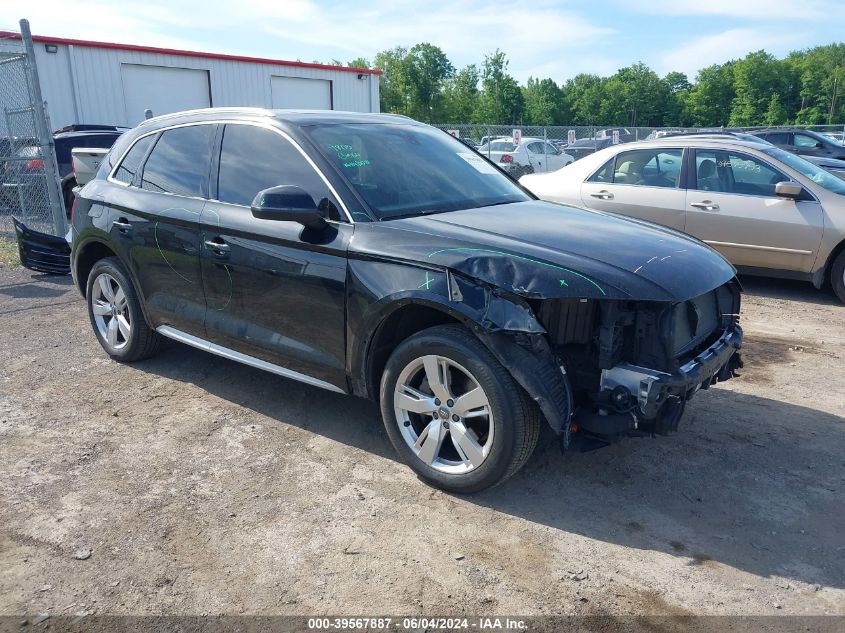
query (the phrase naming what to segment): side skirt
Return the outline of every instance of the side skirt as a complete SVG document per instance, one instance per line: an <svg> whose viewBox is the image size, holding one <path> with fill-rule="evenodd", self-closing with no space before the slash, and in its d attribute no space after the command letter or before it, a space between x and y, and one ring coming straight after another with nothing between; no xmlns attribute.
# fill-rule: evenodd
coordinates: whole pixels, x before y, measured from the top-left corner
<svg viewBox="0 0 845 633"><path fill-rule="evenodd" d="M344 390L330 383L268 362L213 343L166 325L155 328L157 332L164 336L188 345L237 362L311 385L335 392L345 394Z"/></svg>

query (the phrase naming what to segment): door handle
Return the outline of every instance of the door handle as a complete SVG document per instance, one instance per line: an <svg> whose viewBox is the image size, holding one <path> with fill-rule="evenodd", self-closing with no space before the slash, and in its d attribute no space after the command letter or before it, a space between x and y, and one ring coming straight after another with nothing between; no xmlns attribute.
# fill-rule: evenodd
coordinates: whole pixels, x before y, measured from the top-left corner
<svg viewBox="0 0 845 633"><path fill-rule="evenodd" d="M224 241L220 237L204 241L205 246L207 247L217 255L223 257L228 256L230 250L230 246Z"/></svg>
<svg viewBox="0 0 845 633"><path fill-rule="evenodd" d="M719 205L708 200L706 200L699 203L694 202L689 205L706 211L719 211Z"/></svg>
<svg viewBox="0 0 845 633"><path fill-rule="evenodd" d="M610 200L614 198L613 194L605 190L602 190L598 192L589 194L593 197L603 200Z"/></svg>
<svg viewBox="0 0 845 633"><path fill-rule="evenodd" d="M117 220L113 221L113 226L118 229L122 233L126 233L130 232L132 228L132 224L128 222L129 221L125 218L122 217Z"/></svg>

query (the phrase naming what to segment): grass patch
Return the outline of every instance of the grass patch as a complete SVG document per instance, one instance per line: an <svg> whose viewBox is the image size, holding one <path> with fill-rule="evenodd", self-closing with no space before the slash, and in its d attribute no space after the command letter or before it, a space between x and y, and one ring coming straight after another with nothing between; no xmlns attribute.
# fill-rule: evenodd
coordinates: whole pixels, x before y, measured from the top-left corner
<svg viewBox="0 0 845 633"><path fill-rule="evenodd" d="M8 269L16 267L20 265L17 243L16 241L0 234L0 269Z"/></svg>

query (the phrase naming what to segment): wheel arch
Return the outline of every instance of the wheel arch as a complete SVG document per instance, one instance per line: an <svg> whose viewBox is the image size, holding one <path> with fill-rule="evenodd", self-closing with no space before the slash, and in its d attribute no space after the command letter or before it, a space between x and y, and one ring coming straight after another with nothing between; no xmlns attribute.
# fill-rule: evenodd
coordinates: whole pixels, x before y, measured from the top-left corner
<svg viewBox="0 0 845 633"><path fill-rule="evenodd" d="M366 343L366 350L363 356L363 395L377 401L381 374L392 351L405 340L416 333L437 325L460 324L468 326L471 322L468 317L433 302L410 302L397 305L383 315Z"/></svg>
<svg viewBox="0 0 845 633"><path fill-rule="evenodd" d="M831 251L823 267L813 275L813 283L816 288L821 288L831 281L830 274L834 263L841 253L845 252L845 239L842 239Z"/></svg>
<svg viewBox="0 0 845 633"><path fill-rule="evenodd" d="M74 275L78 287L83 297L87 295L87 282L90 272L96 263L102 259L109 257L116 257L120 259L115 250L100 240L90 240L78 247L73 263Z"/></svg>

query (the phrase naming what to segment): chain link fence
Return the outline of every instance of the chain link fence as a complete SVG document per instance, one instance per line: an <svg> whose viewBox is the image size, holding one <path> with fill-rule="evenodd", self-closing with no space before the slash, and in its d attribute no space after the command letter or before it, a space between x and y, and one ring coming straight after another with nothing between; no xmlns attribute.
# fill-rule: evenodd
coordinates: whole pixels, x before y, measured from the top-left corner
<svg viewBox="0 0 845 633"><path fill-rule="evenodd" d="M28 22L21 21L21 38L0 38L0 233L13 234L12 217L16 217L32 229L56 235L63 235L65 231L65 214L61 193L53 141L45 105L42 99Z"/></svg>
<svg viewBox="0 0 845 633"><path fill-rule="evenodd" d="M465 124L434 124L439 128L459 138L496 162L510 161L501 165L516 176L539 171L553 171L573 161L613 144L652 139L674 134L698 132L752 132L756 130L785 128L794 126L781 126L682 128L631 127L615 126L532 126ZM841 143L845 125L799 126L822 134L841 135L836 139ZM517 130L525 149L517 152L513 142L514 134Z"/></svg>

